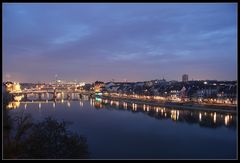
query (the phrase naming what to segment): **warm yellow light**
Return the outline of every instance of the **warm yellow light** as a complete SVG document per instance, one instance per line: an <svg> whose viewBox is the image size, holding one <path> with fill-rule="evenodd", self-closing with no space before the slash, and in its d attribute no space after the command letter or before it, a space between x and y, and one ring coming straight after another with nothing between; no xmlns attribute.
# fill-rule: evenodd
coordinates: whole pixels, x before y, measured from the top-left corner
<svg viewBox="0 0 240 163"><path fill-rule="evenodd" d="M6 107L9 109L15 109L19 107L20 106L20 102L18 101L14 101L16 102L10 102Z"/></svg>
<svg viewBox="0 0 240 163"><path fill-rule="evenodd" d="M216 123L216 112L214 112L214 116L213 117L214 123Z"/></svg>
<svg viewBox="0 0 240 163"><path fill-rule="evenodd" d="M225 118L225 125L228 125L229 123L229 115L226 115Z"/></svg>
<svg viewBox="0 0 240 163"><path fill-rule="evenodd" d="M20 96L15 96L14 99L16 101L21 101L24 96L22 95Z"/></svg>
<svg viewBox="0 0 240 163"><path fill-rule="evenodd" d="M200 111L199 116L199 120L201 123L202 117L202 115Z"/></svg>

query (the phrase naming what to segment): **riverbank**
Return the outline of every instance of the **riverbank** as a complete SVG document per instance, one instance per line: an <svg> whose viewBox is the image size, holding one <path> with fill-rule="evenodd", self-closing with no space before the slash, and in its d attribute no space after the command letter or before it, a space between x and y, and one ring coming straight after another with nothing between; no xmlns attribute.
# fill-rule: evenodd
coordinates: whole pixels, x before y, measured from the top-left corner
<svg viewBox="0 0 240 163"><path fill-rule="evenodd" d="M237 111L237 106L222 106L206 104L202 104L186 103L180 103L168 102L148 100L136 99L130 98L132 99L122 97L104 96L102 96L103 99L116 100L122 102L127 102L132 103L149 105L153 106L170 107L180 109L198 110L211 111L223 112L228 113L236 113Z"/></svg>

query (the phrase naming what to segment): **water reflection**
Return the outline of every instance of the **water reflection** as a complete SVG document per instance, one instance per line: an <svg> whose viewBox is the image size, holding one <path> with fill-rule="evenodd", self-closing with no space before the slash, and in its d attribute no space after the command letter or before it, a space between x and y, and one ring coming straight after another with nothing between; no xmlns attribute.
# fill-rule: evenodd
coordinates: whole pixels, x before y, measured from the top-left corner
<svg viewBox="0 0 240 163"><path fill-rule="evenodd" d="M216 123L216 113L215 111L213 117L214 123Z"/></svg>
<svg viewBox="0 0 240 163"><path fill-rule="evenodd" d="M127 109L128 106L126 102L123 102L123 105L124 109Z"/></svg>
<svg viewBox="0 0 240 163"><path fill-rule="evenodd" d="M141 112L149 116L159 120L165 120L169 119L175 122L183 122L191 124L199 124L200 126L207 127L215 128L221 126L232 127L236 128L236 115L231 113L224 113L208 111L204 111L204 112L196 110L177 109L161 107L157 106L153 106L145 104L138 104L131 102L121 101L102 99L98 97L89 99L83 96L76 95L72 95L72 98L79 97L78 99L80 107L83 107L83 101L88 100L93 108L98 109L115 109L129 111L134 113ZM58 99L50 100L46 99L41 101L37 100L26 101L22 101L24 104L24 108L27 109L28 103L37 103L39 109L41 109L43 103L48 103L48 101L53 101L52 107L55 108L57 103L65 103L69 109L71 106L71 100L66 100L62 99ZM23 96L16 96L13 101L8 104L7 107L9 109L16 109L20 106L20 102L23 98ZM51 96L47 93L44 97ZM61 97L64 93L60 93ZM36 95L32 95L33 98Z"/></svg>
<svg viewBox="0 0 240 163"><path fill-rule="evenodd" d="M226 126L229 125L229 115L225 115L224 121Z"/></svg>
<svg viewBox="0 0 240 163"><path fill-rule="evenodd" d="M13 102L9 102L7 106L6 105L7 109L15 109L19 108L20 104L20 102L18 101L11 101Z"/></svg>
<svg viewBox="0 0 240 163"><path fill-rule="evenodd" d="M83 101L80 101L79 103L80 107L83 107Z"/></svg>
<svg viewBox="0 0 240 163"><path fill-rule="evenodd" d="M177 119L177 111L175 110L171 110L171 119L174 121L178 120Z"/></svg>
<svg viewBox="0 0 240 163"><path fill-rule="evenodd" d="M201 122L202 118L202 114L203 113L199 112L199 122Z"/></svg>
<svg viewBox="0 0 240 163"><path fill-rule="evenodd" d="M70 101L67 101L67 105L70 109L71 106Z"/></svg>
<svg viewBox="0 0 240 163"><path fill-rule="evenodd" d="M236 116L231 113L224 113L208 111L203 112L196 110L192 110L176 109L161 107L152 106L144 104L141 105L139 104L128 102L123 102L112 100L110 100L90 99L90 103L92 107L93 106L97 109L101 108L104 109L110 109L114 108L120 110L126 110L130 111L134 113L137 112L141 112L148 115L149 116L160 120L165 119L169 119L176 122L183 122L191 124L198 124L203 127L217 128L223 126L236 128ZM112 107L107 107L110 106Z"/></svg>

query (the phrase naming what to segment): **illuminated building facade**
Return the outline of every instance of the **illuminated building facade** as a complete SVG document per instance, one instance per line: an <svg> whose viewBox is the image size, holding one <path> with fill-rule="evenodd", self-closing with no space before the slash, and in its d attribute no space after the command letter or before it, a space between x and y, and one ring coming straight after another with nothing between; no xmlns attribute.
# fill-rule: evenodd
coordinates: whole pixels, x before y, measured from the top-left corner
<svg viewBox="0 0 240 163"><path fill-rule="evenodd" d="M104 86L105 86L104 82L98 81L97 80L94 84L94 90L97 94L97 92L102 92Z"/></svg>
<svg viewBox="0 0 240 163"><path fill-rule="evenodd" d="M15 91L16 92L20 92L21 91L21 87L19 83L15 83L14 81L14 83L10 82L6 82L5 85L7 93L8 92Z"/></svg>

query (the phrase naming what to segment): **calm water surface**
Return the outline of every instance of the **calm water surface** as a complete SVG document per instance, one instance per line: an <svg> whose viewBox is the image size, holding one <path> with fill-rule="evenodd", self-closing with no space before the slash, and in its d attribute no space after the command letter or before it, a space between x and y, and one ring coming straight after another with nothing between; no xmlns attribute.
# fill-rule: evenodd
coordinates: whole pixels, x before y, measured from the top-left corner
<svg viewBox="0 0 240 163"><path fill-rule="evenodd" d="M142 159L155 159L202 158L224 159L232 158L236 158L236 115L228 113L196 111L172 108L155 107L147 105L141 105L137 104L106 100L97 98L95 99L87 99L75 101L63 101L38 103L29 103L22 102L15 104L16 108L11 110L9 114L16 114L22 111L30 113L35 121L40 121L49 116L51 116L59 120L64 120L74 123L68 127L71 130L87 137L89 148L91 158Z"/></svg>

